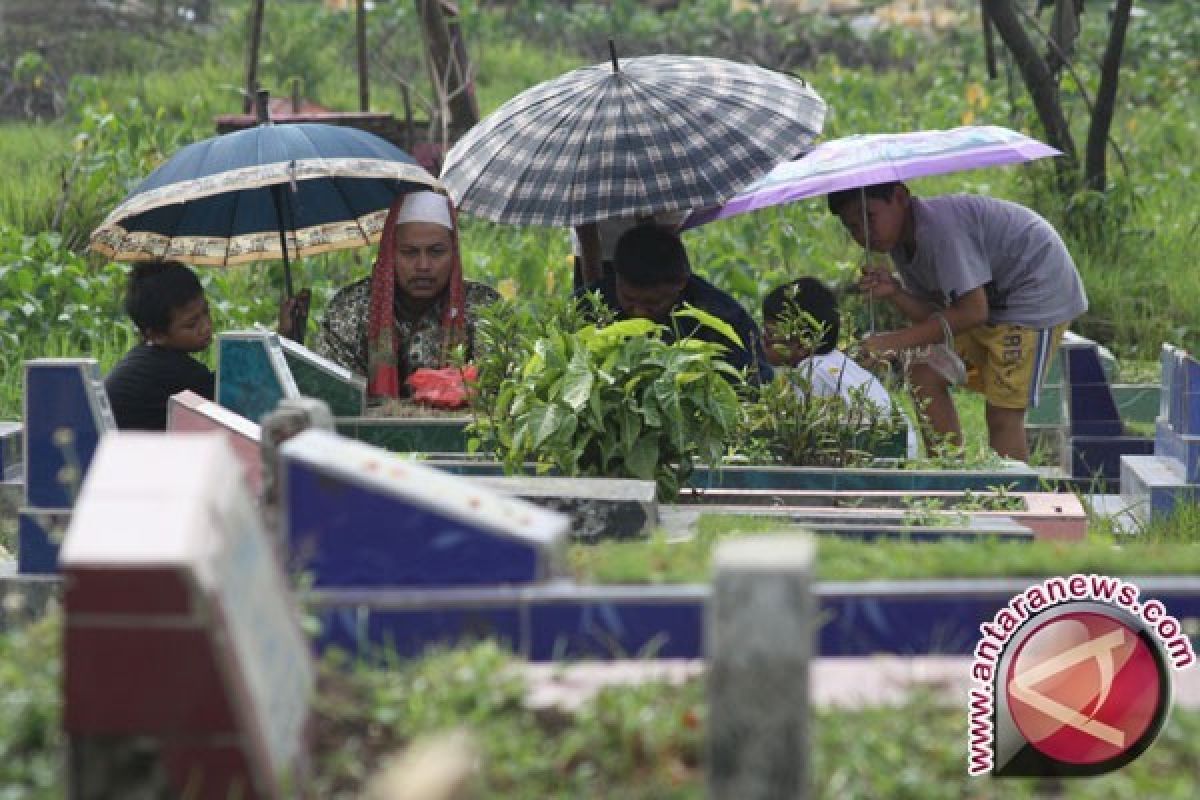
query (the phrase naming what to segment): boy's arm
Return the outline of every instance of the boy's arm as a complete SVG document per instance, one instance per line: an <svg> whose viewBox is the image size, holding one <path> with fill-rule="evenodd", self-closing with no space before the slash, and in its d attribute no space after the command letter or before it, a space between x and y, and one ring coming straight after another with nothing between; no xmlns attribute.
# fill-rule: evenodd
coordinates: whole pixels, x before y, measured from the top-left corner
<svg viewBox="0 0 1200 800"><path fill-rule="evenodd" d="M943 342L944 332L940 323L930 309L922 319L914 320L914 324L901 330L869 336L863 342L863 347L869 352L877 355ZM989 310L986 293L982 286L961 295L954 303L940 313L955 334L977 327L987 322Z"/></svg>

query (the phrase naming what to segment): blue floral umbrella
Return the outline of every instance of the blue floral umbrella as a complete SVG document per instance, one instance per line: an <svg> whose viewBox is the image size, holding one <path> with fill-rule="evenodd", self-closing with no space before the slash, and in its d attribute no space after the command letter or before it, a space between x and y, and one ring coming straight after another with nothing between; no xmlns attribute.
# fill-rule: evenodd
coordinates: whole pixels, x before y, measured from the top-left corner
<svg viewBox="0 0 1200 800"><path fill-rule="evenodd" d="M118 261L175 260L190 264L220 266L272 259L283 259L287 297L293 296L288 259L379 242L387 211L397 195L418 189L443 191L441 183L404 152L378 136L353 128L311 123L267 125L214 137L188 145L158 167L115 208L90 237L89 248Z"/></svg>

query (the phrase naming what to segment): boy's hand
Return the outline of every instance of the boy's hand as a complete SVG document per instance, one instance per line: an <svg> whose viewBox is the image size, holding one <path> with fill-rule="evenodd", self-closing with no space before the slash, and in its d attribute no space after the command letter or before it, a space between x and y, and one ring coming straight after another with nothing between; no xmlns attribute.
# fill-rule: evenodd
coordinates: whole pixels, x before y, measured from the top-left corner
<svg viewBox="0 0 1200 800"><path fill-rule="evenodd" d="M869 265L864 267L862 276L859 281L859 286L862 291L877 299L882 299L890 297L896 294L900 288L899 284L894 275L888 267L880 265Z"/></svg>
<svg viewBox="0 0 1200 800"><path fill-rule="evenodd" d="M281 335L302 343L306 327L309 308L311 300L311 289L305 288L300 290L292 297L281 302L277 328L277 332Z"/></svg>

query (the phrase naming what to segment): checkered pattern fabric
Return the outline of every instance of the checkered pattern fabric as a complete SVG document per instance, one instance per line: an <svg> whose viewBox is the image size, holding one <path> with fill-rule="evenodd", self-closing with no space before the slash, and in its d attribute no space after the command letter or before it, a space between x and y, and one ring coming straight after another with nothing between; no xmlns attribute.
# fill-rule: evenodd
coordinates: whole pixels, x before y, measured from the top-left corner
<svg viewBox="0 0 1200 800"><path fill-rule="evenodd" d="M520 93L469 131L447 155L441 179L461 210L499 222L558 226L583 224L609 218L709 207L722 202L779 163L807 150L822 128L826 107L819 95L800 80L763 68L714 58L658 55L621 60L615 72L610 62L579 69Z"/></svg>

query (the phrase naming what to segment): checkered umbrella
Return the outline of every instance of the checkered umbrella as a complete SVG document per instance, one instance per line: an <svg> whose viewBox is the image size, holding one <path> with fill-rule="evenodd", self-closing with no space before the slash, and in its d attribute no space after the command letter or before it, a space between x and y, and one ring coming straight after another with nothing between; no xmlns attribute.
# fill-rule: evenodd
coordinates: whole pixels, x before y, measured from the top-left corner
<svg viewBox="0 0 1200 800"><path fill-rule="evenodd" d="M612 62L579 69L529 89L513 98L469 131L447 155L441 178L460 208L491 220L514 224L579 225L604 219L707 207L723 201L779 163L807 150L823 126L825 102L803 81L759 67L714 58L658 55L617 60L614 54Z"/></svg>

